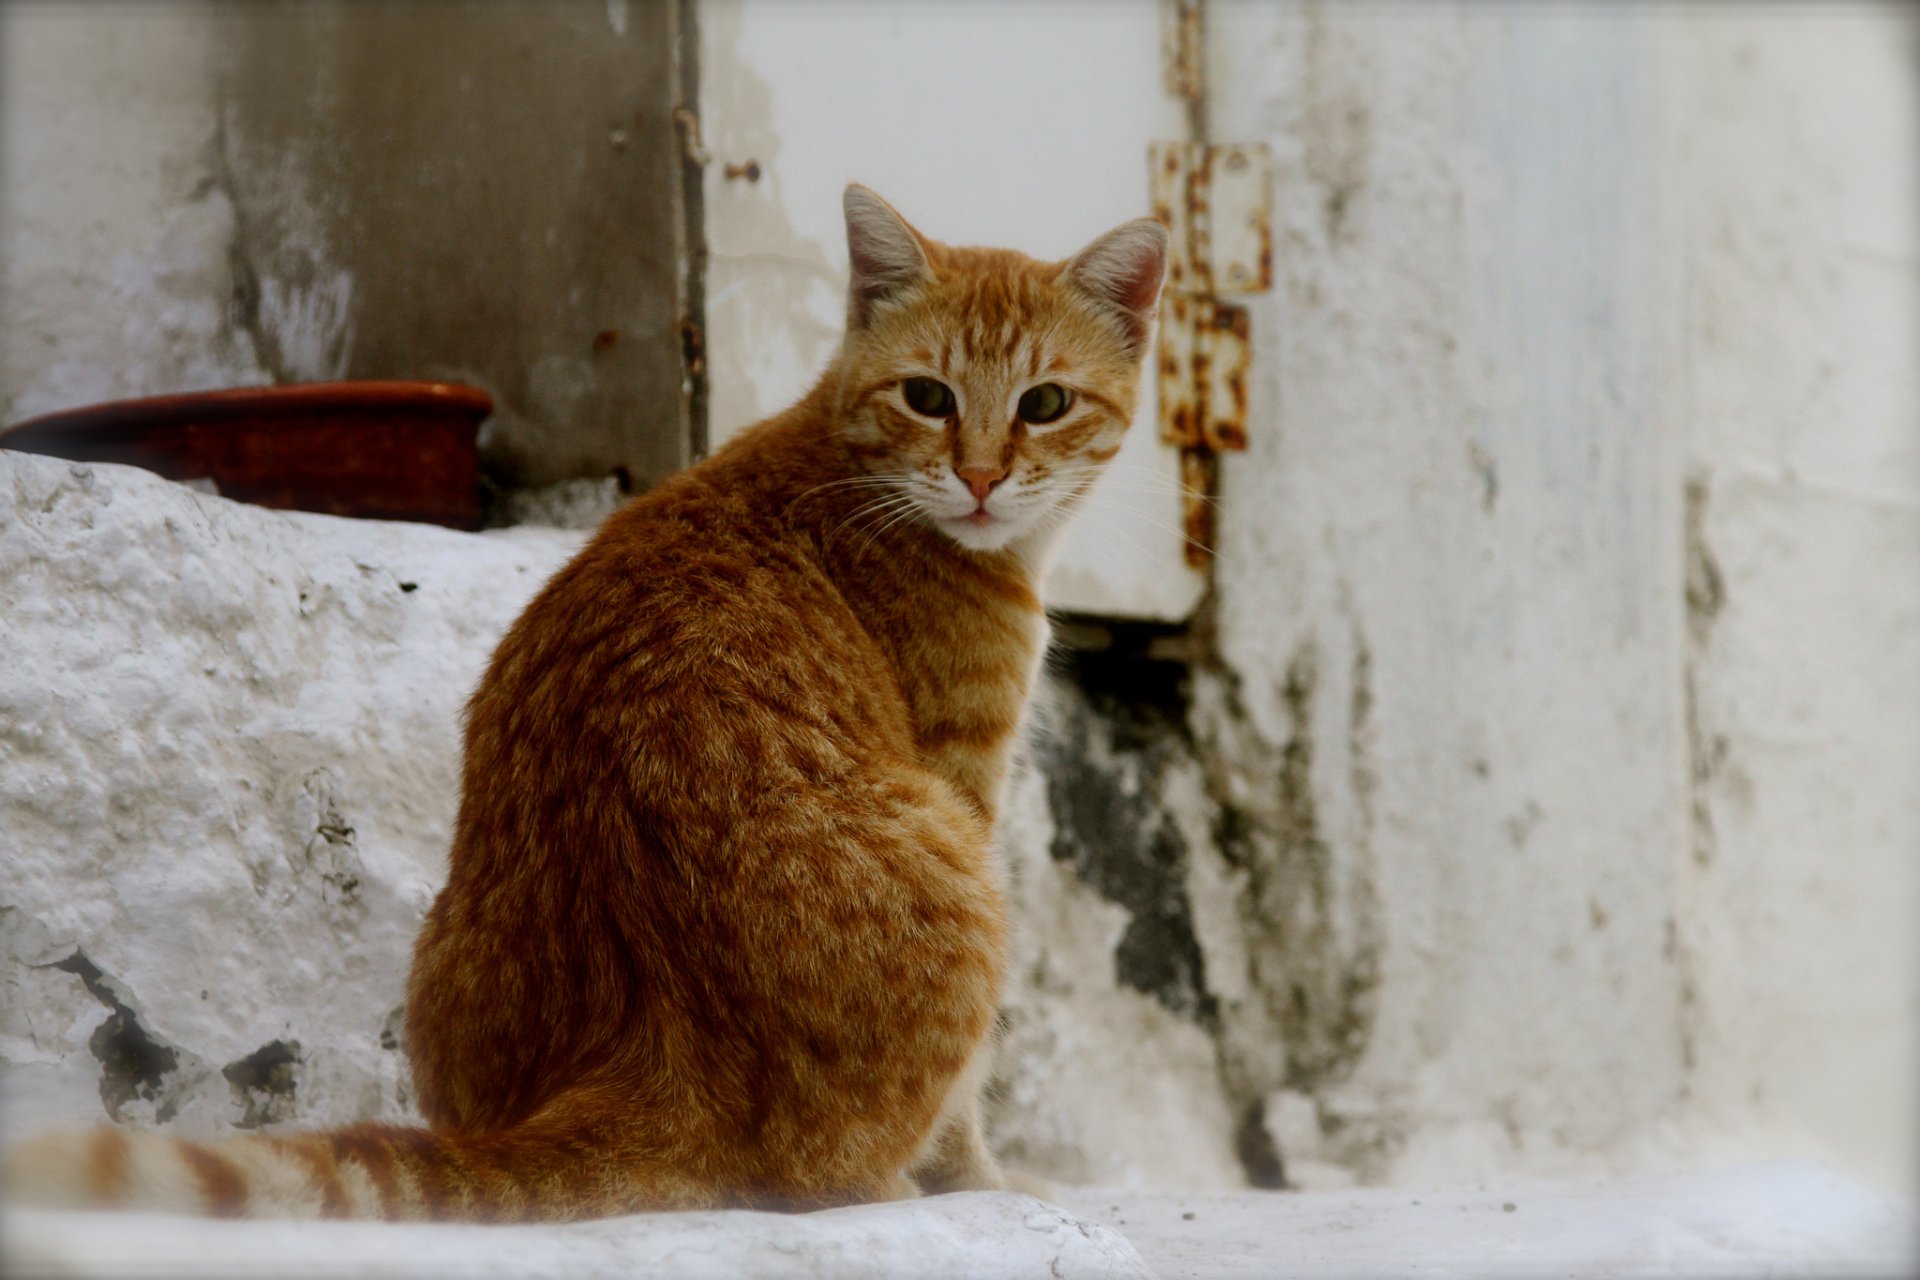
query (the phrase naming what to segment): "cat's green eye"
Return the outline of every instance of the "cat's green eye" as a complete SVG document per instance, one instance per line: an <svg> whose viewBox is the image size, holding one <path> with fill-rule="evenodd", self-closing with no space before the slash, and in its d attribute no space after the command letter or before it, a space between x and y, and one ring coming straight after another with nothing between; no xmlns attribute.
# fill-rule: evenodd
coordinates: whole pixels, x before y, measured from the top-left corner
<svg viewBox="0 0 1920 1280"><path fill-rule="evenodd" d="M924 377L910 377L903 382L902 388L906 401L915 412L928 417L944 417L952 412L955 398L949 388L935 379Z"/></svg>
<svg viewBox="0 0 1920 1280"><path fill-rule="evenodd" d="M1017 409L1020 417L1030 424L1040 425L1053 422L1061 417L1072 404L1072 393L1062 386L1052 383L1044 383L1026 390L1019 399Z"/></svg>

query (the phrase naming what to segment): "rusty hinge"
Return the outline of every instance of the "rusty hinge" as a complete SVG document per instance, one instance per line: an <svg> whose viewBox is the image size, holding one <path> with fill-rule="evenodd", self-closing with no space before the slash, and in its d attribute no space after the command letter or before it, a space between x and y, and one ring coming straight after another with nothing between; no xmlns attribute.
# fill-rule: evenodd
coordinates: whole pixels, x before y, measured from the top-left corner
<svg viewBox="0 0 1920 1280"><path fill-rule="evenodd" d="M1219 453L1245 449L1251 317L1246 308L1221 300L1221 295L1257 293L1272 287L1269 187L1270 158L1266 146L1163 142L1149 148L1154 212L1172 231L1158 342L1161 437L1180 449L1187 560L1198 568L1210 563L1213 545L1212 500L1216 493Z"/></svg>

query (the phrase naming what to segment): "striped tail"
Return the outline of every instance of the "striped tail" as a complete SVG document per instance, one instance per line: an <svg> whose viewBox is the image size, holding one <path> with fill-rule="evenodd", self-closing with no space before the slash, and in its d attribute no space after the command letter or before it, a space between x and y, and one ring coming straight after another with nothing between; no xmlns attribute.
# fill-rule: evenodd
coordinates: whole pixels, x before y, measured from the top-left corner
<svg viewBox="0 0 1920 1280"><path fill-rule="evenodd" d="M565 1221L652 1209L712 1207L721 1197L682 1178L635 1167L637 1160L617 1157L589 1133L521 1128L485 1133L457 1133L364 1124L332 1132L245 1136L208 1142L117 1129L41 1134L18 1143L0 1162L0 1190L13 1203L75 1208L148 1210L227 1218L323 1218L478 1221Z"/></svg>

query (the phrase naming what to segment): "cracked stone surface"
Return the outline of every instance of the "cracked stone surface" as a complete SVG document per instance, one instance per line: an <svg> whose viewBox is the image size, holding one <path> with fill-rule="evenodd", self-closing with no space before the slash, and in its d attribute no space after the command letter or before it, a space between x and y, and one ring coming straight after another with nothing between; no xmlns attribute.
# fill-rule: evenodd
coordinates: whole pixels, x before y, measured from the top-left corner
<svg viewBox="0 0 1920 1280"><path fill-rule="evenodd" d="M794 1216L740 1211L651 1215L560 1226L474 1226L366 1223L209 1223L159 1216L15 1211L4 1220L8 1273L219 1277L298 1276L741 1277L813 1276L881 1280L965 1276L1148 1280L1155 1274L1122 1235L1056 1206L1011 1193L967 1193Z"/></svg>
<svg viewBox="0 0 1920 1280"><path fill-rule="evenodd" d="M535 530L482 535L270 512L200 495L137 471L0 454L0 601L0 859L8 869L0 900L0 1054L6 1115L40 1122L105 1120L194 1131L411 1114L396 1022L412 935L440 877L455 797L458 709L501 629L580 536Z"/></svg>
<svg viewBox="0 0 1920 1280"><path fill-rule="evenodd" d="M1886 1196L1812 1165L1778 1162L1694 1175L1561 1183L1516 1182L1467 1190L1375 1189L1318 1193L1228 1192L1191 1194L1082 1188L1060 1194L1068 1208L1005 1193L969 1193L796 1216L741 1212L647 1215L565 1226L515 1227L356 1223L211 1223L159 1216L13 1211L0 1216L0 1258L13 1274L194 1276L656 1276L666 1278L761 1276L884 1277L1161 1277L1165 1280L1335 1280L1356 1275L1534 1277L1551 1275L1705 1277L1764 1273L1843 1277L1912 1275L1915 1222Z"/></svg>

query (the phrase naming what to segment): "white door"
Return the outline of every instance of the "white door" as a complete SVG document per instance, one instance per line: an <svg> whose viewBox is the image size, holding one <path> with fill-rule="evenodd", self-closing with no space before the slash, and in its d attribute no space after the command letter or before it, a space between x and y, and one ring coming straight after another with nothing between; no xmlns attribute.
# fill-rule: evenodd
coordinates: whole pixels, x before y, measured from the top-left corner
<svg viewBox="0 0 1920 1280"><path fill-rule="evenodd" d="M1163 87L1161 12L1154 0L1086 0L1024 5L953 0L703 0L699 8L701 129L706 150L705 223L710 253L705 294L711 444L798 399L830 358L843 326L846 264L840 197L849 180L872 186L929 235L947 242L1013 246L1039 257L1065 257L1114 224L1150 212L1147 150L1152 141L1186 138L1185 107ZM1115 618L1178 621L1190 616L1205 587L1205 574L1188 564L1181 527L1178 450L1160 441L1151 374L1125 447L1071 532L1046 594L1054 608Z"/></svg>

